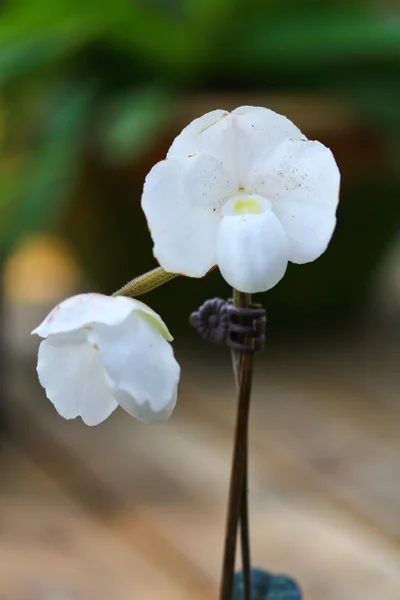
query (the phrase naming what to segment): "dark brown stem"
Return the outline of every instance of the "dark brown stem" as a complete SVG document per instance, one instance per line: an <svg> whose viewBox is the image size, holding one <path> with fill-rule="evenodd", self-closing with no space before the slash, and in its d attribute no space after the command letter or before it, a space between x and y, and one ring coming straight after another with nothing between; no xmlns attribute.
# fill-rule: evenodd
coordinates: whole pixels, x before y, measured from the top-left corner
<svg viewBox="0 0 400 600"><path fill-rule="evenodd" d="M244 466L243 483L242 498L240 516L240 529L241 549L243 584L244 600L251 600L252 596L251 571L251 551L250 542L249 519L248 496L248 427L246 430L246 437L242 441L245 449L246 457ZM241 356L232 351L232 360L236 386L237 390L239 389L239 364Z"/></svg>
<svg viewBox="0 0 400 600"><path fill-rule="evenodd" d="M245 447L245 452L246 456L245 460L243 477L242 492L242 498L240 516L240 533L241 545L242 567L244 596L244 600L251 600L252 596L251 575L251 552L250 543L249 520L248 497L248 434L246 431L246 440L242 440Z"/></svg>
<svg viewBox="0 0 400 600"><path fill-rule="evenodd" d="M248 428L253 368L253 352L243 352L238 360L234 356L234 365L238 365L238 375L236 379L238 386L238 404L234 446L231 473L223 565L220 600L232 600L234 577L237 533L239 519L241 524L241 539L243 570L244 594L245 600L251 600L251 576L248 522L247 489L247 462ZM250 306L251 300L250 295L234 291L234 301L236 305L246 307Z"/></svg>
<svg viewBox="0 0 400 600"><path fill-rule="evenodd" d="M247 427L242 442L244 449L245 456L242 489L242 498L240 516L240 529L241 551L242 563L243 585L243 600L251 600L252 596L251 573L251 551L250 542L249 519L248 496L248 425ZM246 295L236 292L234 295L234 303L238 306L243 306L247 307L251 305L251 299L250 295ZM237 386L239 382L239 375L236 370L235 378Z"/></svg>

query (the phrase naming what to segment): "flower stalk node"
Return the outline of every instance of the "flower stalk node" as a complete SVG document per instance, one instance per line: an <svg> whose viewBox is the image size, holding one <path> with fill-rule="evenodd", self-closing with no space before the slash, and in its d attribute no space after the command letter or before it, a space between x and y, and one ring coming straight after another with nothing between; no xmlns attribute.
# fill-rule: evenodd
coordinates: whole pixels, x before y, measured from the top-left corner
<svg viewBox="0 0 400 600"><path fill-rule="evenodd" d="M248 308L234 305L232 301L228 301L227 306L229 329L229 335L227 339L227 345L236 352L249 352L258 353L263 351L265 347L266 311L260 304L252 304Z"/></svg>
<svg viewBox="0 0 400 600"><path fill-rule="evenodd" d="M189 321L192 326L196 329L205 340L214 343L225 343L229 334L229 327L230 327L226 301L220 298L208 299L201 305L197 311L191 313Z"/></svg>
<svg viewBox="0 0 400 600"><path fill-rule="evenodd" d="M233 350L238 353L249 352L260 352L264 350L265 342L266 312L260 304L253 304L249 307L235 306L231 300L227 301L219 298L215 298L206 301L194 312L190 316L190 323L200 334L205 339L213 343L225 343Z"/></svg>

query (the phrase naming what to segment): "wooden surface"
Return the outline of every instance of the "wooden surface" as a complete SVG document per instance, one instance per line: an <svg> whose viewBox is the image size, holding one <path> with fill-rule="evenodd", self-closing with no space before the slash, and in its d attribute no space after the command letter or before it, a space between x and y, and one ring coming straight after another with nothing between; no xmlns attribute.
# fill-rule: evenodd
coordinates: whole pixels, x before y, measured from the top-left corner
<svg viewBox="0 0 400 600"><path fill-rule="evenodd" d="M80 421L66 422L55 413L31 375L22 376L18 368L12 375L12 399L7 407L11 431L0 455L3 476L0 491L0 600L182 599L199 600L217 599L234 416L234 403L229 358L212 366L196 360L186 350L179 352L184 374L177 408L169 423L151 426L140 424L120 411L98 428L86 428ZM300 582L307 600L396 600L400 599L400 374L399 367L400 335L392 328L382 333L365 333L324 344L310 341L295 349L272 353L258 360L251 424L251 527L254 564L278 572L287 572Z"/></svg>

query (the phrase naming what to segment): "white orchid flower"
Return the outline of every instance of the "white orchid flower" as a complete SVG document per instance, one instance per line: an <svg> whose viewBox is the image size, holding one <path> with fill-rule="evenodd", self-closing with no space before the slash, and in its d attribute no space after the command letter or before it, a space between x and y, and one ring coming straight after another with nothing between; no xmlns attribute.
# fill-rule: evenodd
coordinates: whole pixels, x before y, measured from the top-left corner
<svg viewBox="0 0 400 600"><path fill-rule="evenodd" d="M325 251L335 228L339 190L340 174L331 151L319 142L308 140L293 123L283 116L265 108L245 106L232 111L215 110L193 121L174 141L165 160L155 165L146 178L142 199L142 203L154 244L154 256L166 271L193 277L202 277L217 264L227 283L240 291L252 293L265 291L276 285L283 276L289 261L300 264L313 261Z"/></svg>
<svg viewBox="0 0 400 600"><path fill-rule="evenodd" d="M96 425L103 421L119 406L133 416L144 421L157 421L167 419L173 411L176 402L180 368L174 357L170 342L172 338L160 316L139 300L123 297L113 297L92 293L74 296L60 303L32 333L45 339L40 343L37 368L40 383L45 388L47 396L60 414L67 419L80 416L87 425Z"/></svg>

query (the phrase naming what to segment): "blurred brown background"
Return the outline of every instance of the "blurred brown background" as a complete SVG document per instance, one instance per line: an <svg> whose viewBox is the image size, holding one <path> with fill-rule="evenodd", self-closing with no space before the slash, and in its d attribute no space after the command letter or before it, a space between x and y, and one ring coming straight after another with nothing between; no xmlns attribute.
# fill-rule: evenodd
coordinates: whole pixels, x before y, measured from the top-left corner
<svg viewBox="0 0 400 600"><path fill-rule="evenodd" d="M251 429L251 518L254 565L298 578L307 600L397 600L400 596L400 441L400 253L398 235L400 220L400 10L397 2L282 0L135 0L46 0L11 0L0 4L0 257L2 277L1 334L3 363L1 377L0 600L217 599L234 416L234 389L228 350L203 343L188 326L188 314L207 298L231 293L216 271L202 280L177 279L144 298L171 327L183 375L178 406L169 423L146 426L119 412L94 429L58 417L35 378L36 341L28 335L57 301L76 292L94 290L109 293L155 264L139 198L145 176L154 163L163 158L174 136L193 118L215 108L231 109L243 104L264 105L290 117L310 139L317 138L332 148L344 177L337 229L328 251L314 264L290 267L282 283L259 299L268 311L267 351L257 362Z"/></svg>

